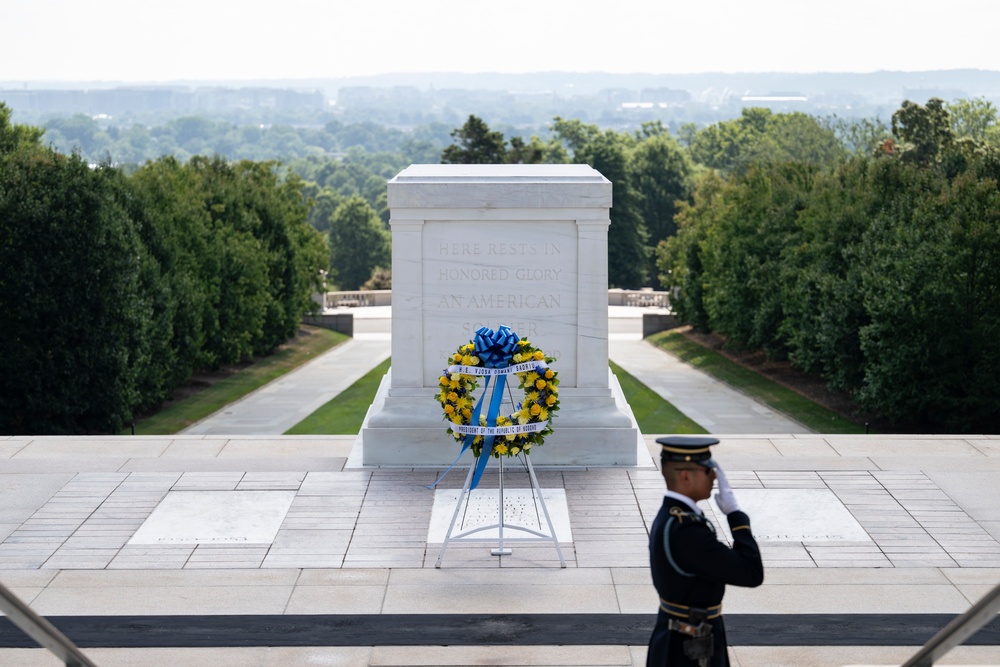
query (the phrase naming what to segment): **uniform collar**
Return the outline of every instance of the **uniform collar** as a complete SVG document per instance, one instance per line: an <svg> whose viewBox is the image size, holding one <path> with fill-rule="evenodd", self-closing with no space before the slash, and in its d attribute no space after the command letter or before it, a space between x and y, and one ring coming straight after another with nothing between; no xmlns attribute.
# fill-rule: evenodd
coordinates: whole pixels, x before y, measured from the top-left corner
<svg viewBox="0 0 1000 667"><path fill-rule="evenodd" d="M665 497L680 501L688 506L696 513L702 516L703 512L692 499L682 494L669 490L665 491Z"/></svg>

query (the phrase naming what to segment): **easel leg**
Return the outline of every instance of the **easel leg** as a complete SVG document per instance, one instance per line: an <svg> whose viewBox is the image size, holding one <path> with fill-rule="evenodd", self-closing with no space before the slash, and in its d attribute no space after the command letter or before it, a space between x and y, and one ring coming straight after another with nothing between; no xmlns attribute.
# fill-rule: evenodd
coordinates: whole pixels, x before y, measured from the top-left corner
<svg viewBox="0 0 1000 667"><path fill-rule="evenodd" d="M471 482L475 468L475 461L469 469L462 491L457 503L437 560L435 565L436 569L441 567L445 551L450 540L457 517L465 499L470 492Z"/></svg>
<svg viewBox="0 0 1000 667"><path fill-rule="evenodd" d="M511 548L504 548L504 481L503 477L504 463L504 457L499 457L499 511L498 524L499 536L498 547L491 550L491 555L496 556L503 556L512 554Z"/></svg>
<svg viewBox="0 0 1000 667"><path fill-rule="evenodd" d="M561 567L566 569L566 564L555 529L542 494L541 488L539 484L531 463L530 456L524 455L532 486L538 492L538 499L541 505L548 527L551 537L559 558Z"/></svg>

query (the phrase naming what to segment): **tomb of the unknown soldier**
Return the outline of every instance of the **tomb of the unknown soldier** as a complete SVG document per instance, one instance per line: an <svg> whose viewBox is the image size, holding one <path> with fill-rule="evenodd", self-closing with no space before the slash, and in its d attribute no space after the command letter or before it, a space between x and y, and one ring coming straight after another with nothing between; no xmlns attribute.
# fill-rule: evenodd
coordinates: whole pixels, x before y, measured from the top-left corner
<svg viewBox="0 0 1000 667"><path fill-rule="evenodd" d="M531 456L538 464L589 465L635 465L639 433L617 398L608 370L607 255L611 182L586 165L412 165L389 182L388 191L393 248L392 369L360 436L365 464L443 465L454 459L454 451L441 436L441 414L428 410L451 351L472 339L479 328L505 326L540 347L557 360L551 366L559 372L562 408L557 429Z"/></svg>

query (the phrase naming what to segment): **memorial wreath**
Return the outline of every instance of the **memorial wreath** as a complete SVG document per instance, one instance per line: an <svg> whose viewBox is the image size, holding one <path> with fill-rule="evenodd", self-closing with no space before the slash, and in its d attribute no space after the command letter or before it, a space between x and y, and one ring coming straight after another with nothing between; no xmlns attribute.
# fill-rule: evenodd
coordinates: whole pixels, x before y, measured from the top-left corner
<svg viewBox="0 0 1000 667"><path fill-rule="evenodd" d="M496 332L486 327L478 329L474 340L462 345L448 358L449 366L439 378L439 391L435 396L442 406L444 418L449 424L448 431L456 440L465 442L463 449L471 447L477 459L487 446L487 453L495 457L529 454L532 447L541 446L546 436L552 433L551 419L559 407L557 373L548 366L554 359L525 339L520 338L506 326L501 326ZM524 396L510 415L500 415L499 410L507 377L515 373ZM484 390L478 401L472 396L482 377L486 378ZM490 382L495 379L493 391L488 404L486 400Z"/></svg>

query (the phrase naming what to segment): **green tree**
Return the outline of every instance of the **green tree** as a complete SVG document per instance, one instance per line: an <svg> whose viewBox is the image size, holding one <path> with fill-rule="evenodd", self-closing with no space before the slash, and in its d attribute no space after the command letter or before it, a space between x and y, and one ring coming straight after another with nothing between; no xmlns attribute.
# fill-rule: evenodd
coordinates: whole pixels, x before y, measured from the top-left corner
<svg viewBox="0 0 1000 667"><path fill-rule="evenodd" d="M345 197L339 194L329 187L324 187L315 194L312 198L308 219L311 225L320 232L328 232L331 218L333 213L337 208L344 201Z"/></svg>
<svg viewBox="0 0 1000 667"><path fill-rule="evenodd" d="M890 128L879 118L854 118L848 119L840 118L835 115L825 120L825 124L832 130L839 141L844 145L845 149L856 155L870 156L874 155L887 139L891 138Z"/></svg>
<svg viewBox="0 0 1000 667"><path fill-rule="evenodd" d="M702 258L704 243L708 233L726 212L726 203L722 195L727 183L715 172L708 172L701 177L692 195L692 203L680 202L675 219L678 229L677 234L660 241L656 248L657 265L660 284L672 292L671 306L681 320L702 331L710 331L709 315L705 306L704 296L710 277L705 275L704 263Z"/></svg>
<svg viewBox="0 0 1000 667"><path fill-rule="evenodd" d="M131 221L118 202L115 171L107 167L91 169L83 159L33 147L0 155L0 346L0 432L11 434L68 434L117 432L131 415L131 407L138 401L135 358L142 355L142 334L147 330L149 309L138 290L142 250Z"/></svg>
<svg viewBox="0 0 1000 667"><path fill-rule="evenodd" d="M862 296L861 278L863 241L872 219L904 190L892 173L896 165L873 160L862 153L834 171L822 171L817 174L806 206L798 215L800 234L796 241L783 248L781 253L780 286L784 315L781 327L789 352L789 358L797 368L825 378L831 387L840 391L855 392L864 380L865 360L860 347L860 330L870 322Z"/></svg>
<svg viewBox="0 0 1000 667"><path fill-rule="evenodd" d="M52 118L46 124L46 130L56 130L66 141L68 145L55 145L56 149L66 153L78 150L92 161L96 162L107 158L112 144L110 137L102 130L96 121L84 114L76 114L67 118Z"/></svg>
<svg viewBox="0 0 1000 667"><path fill-rule="evenodd" d="M451 133L454 140L453 144L445 148L441 155L441 162L445 164L501 164L507 162L506 142L502 133L490 130L485 121L471 114L465 124Z"/></svg>
<svg viewBox="0 0 1000 667"><path fill-rule="evenodd" d="M995 350L1000 329L1000 295L995 287L1000 283L1000 194L994 181L980 180L969 171L950 181L926 170L912 176L917 183L904 207L897 207L875 220L862 259L865 301L872 322L861 330L861 342L868 364L859 397L863 404L896 420L918 422L933 429L990 432L1000 425L1000 365Z"/></svg>
<svg viewBox="0 0 1000 667"><path fill-rule="evenodd" d="M649 243L654 246L677 232L675 218L679 203L689 201L693 187L694 167L687 153L664 131L651 133L647 131L645 137L638 137L639 142L632 153L630 163L631 179L638 194L639 214L647 227ZM655 256L651 253L647 276L656 276Z"/></svg>
<svg viewBox="0 0 1000 667"><path fill-rule="evenodd" d="M931 98L925 107L907 100L902 103L901 108L893 114L891 124L893 134L900 143L896 150L902 159L925 165L937 160L942 151L950 146L954 139L948 111L943 101L938 98Z"/></svg>
<svg viewBox="0 0 1000 667"><path fill-rule="evenodd" d="M952 133L956 139L966 138L981 143L990 143L994 138L1000 139L998 131L998 112L993 103L982 98L972 99L959 99L946 105L948 116L950 120Z"/></svg>
<svg viewBox="0 0 1000 667"><path fill-rule="evenodd" d="M391 290L391 269L382 267L378 267L373 272L371 277L362 285L360 289L365 290Z"/></svg>
<svg viewBox="0 0 1000 667"><path fill-rule="evenodd" d="M725 194L728 205L714 226L707 231L702 259L710 288L705 290L704 301L712 330L725 334L734 346L765 349L770 357L783 358L788 354L787 333L781 326L785 316L780 280L784 263L783 250L800 242L799 213L807 204L816 170L807 164L789 162L773 165L758 165L731 179Z"/></svg>
<svg viewBox="0 0 1000 667"><path fill-rule="evenodd" d="M12 152L20 147L31 146L39 146L44 132L42 129L24 125L11 124L11 111L4 103L0 101L0 155Z"/></svg>
<svg viewBox="0 0 1000 667"><path fill-rule="evenodd" d="M300 267L296 238L305 234L307 210L298 177L283 181L278 178L275 163L243 161L231 164L219 157L209 158L195 157L188 165L201 179L212 227L217 231L216 242L235 244L222 256L235 264L220 266L225 274L220 286L222 316L231 307L241 315L233 319L219 318L238 342L223 346L223 361L230 362L234 350L239 349L242 355L266 353L295 333L301 315L305 310L322 266ZM248 351L243 351L242 342L247 331L251 332ZM258 269L264 270L262 288L256 273ZM250 317L264 317L259 327ZM254 291L259 288L265 290L262 296ZM311 277L307 283L302 282L307 275ZM243 298L248 304L238 303Z"/></svg>
<svg viewBox="0 0 1000 667"><path fill-rule="evenodd" d="M199 180L195 173L170 157L148 162L130 177L131 195L125 200L152 265L145 265L141 276L143 292L149 300L152 309L148 359L139 369L142 397L138 408L146 409L170 398L174 390L189 379L197 369L215 367L219 362L218 356L207 347L209 337L217 328L218 317L214 307L212 283L217 279L205 271L206 259L213 248L208 213L205 209Z"/></svg>
<svg viewBox="0 0 1000 667"><path fill-rule="evenodd" d="M634 183L631 160L635 142L634 137L609 130L600 133L594 126L587 127L575 121L566 122L556 118L553 128L557 138L573 147L573 162L592 166L613 184L613 204L610 214L611 224L608 233L608 263L609 285L613 287L637 288L646 284L650 265L649 261L651 250L647 245L648 233L642 217L640 196Z"/></svg>
<svg viewBox="0 0 1000 667"><path fill-rule="evenodd" d="M203 116L185 116L172 120L167 124L172 128L172 133L178 144L195 154L201 152L203 146L210 146L219 134L225 132L229 127L227 123L219 123Z"/></svg>
<svg viewBox="0 0 1000 667"><path fill-rule="evenodd" d="M506 162L513 164L536 164L544 162L546 151L546 146L541 142L539 138L533 136L527 143L520 137L512 137L510 141L510 149L506 156Z"/></svg>
<svg viewBox="0 0 1000 667"><path fill-rule="evenodd" d="M755 163L803 162L813 164L831 163L843 159L845 151L834 131L812 116L799 112L776 114L765 108L744 108L739 119L724 121L705 127L690 140L691 155L696 162L724 172L740 171Z"/></svg>
<svg viewBox="0 0 1000 667"><path fill-rule="evenodd" d="M331 274L341 290L354 290L370 279L376 269L390 266L391 247L389 234L373 210L362 197L354 196L344 201L331 215L329 237Z"/></svg>

